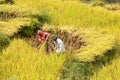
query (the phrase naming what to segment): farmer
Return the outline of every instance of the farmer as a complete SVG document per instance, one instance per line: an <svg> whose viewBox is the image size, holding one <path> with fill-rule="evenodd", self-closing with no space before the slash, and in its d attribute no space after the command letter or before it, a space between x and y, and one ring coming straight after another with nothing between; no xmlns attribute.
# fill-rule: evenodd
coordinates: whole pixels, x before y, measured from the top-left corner
<svg viewBox="0 0 120 80"><path fill-rule="evenodd" d="M62 40L55 35L52 35L52 39L53 39L55 45L54 49L57 54L59 55L59 54L64 52L65 50L64 44Z"/></svg>
<svg viewBox="0 0 120 80"><path fill-rule="evenodd" d="M41 45L40 44L44 43L46 40L46 45L45 43L46 46L45 51L48 51L48 38L50 37L50 33L40 30L37 31L38 37L38 43L39 41L37 49L38 48L39 49Z"/></svg>
<svg viewBox="0 0 120 80"><path fill-rule="evenodd" d="M49 36L50 38L50 33L42 31L43 30L39 30L37 31L38 37L38 41L41 43L46 42L44 41L48 40Z"/></svg>

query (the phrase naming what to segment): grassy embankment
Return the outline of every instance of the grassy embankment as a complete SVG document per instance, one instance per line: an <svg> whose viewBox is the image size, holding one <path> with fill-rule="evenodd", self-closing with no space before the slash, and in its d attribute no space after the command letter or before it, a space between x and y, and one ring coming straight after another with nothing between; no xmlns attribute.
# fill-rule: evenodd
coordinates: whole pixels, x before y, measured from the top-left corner
<svg viewBox="0 0 120 80"><path fill-rule="evenodd" d="M79 30L76 33L76 34L81 35L88 44L85 48L84 46L81 50L80 48L79 52L74 55L81 59L79 60L88 61L93 61L95 56L100 55L104 55L104 54L107 50L111 50L114 45L114 42L119 43L120 41L118 37L120 36L119 30L120 22L119 24L120 19L120 15L116 13L112 13L112 11L109 11L100 7L92 7L85 4L80 3L76 1L72 1L52 0L43 0L45 1L37 0L30 0L29 2L26 0L15 0L15 6L17 6L24 7L28 9L40 11L43 13L48 13L50 16L51 20L52 21L48 24L57 26L60 25L70 25L68 26L73 29L77 28L75 29ZM31 65L32 64L32 60L31 62L27 64L27 60L28 61L30 60L26 58L28 56L24 55L25 54L31 55L28 53L35 53L30 50L32 48L29 48L26 50L25 45L24 47L25 49L20 51L23 51L23 52L16 51L16 55L13 59L15 59L16 60L11 60L11 58L9 58L7 64L6 61L7 61L6 57L7 57L13 54L11 53L13 52L9 51L9 46L8 49L5 51L2 52L5 54L1 55L1 59L3 59L2 63L5 63L9 66L11 66L6 69L3 68L4 64L2 66L1 71L4 71L4 74L2 74L1 79L11 78L11 76L15 76L16 78L16 73L19 78L17 78L21 80L26 79L48 79L46 80L55 79L56 75L56 74L58 70L65 60L66 59L61 60L62 58L60 57L59 59L56 55L57 58L53 57L55 56L52 54L53 56L49 57L46 57L50 60L43 61L40 63L43 63L43 64L39 64L39 59L41 59L42 58L38 58L38 60L36 60L35 64L36 67L40 65L40 66L44 67L44 70L42 69L44 74L40 75L39 76L40 73L35 70L36 75L39 75L38 78L35 78L31 71L31 78L30 76L29 78L27 74L24 74L24 71L28 72L30 71L25 71L30 68L31 69L35 65ZM17 58L15 58L24 52L23 58L25 56L25 58L26 63L23 63L23 67L21 67L22 71L15 72L13 71L17 71L14 67L15 66L11 65L9 61L12 61L12 63L15 64L14 61L16 61ZM46 65L52 66L56 68L55 73L55 74L51 75L51 73L46 67ZM60 64L61 65L57 66L52 63L51 65L50 63L43 65L44 63L51 61L51 57L52 57L53 61L51 62L54 62L60 59ZM37 58L36 56L33 58L34 55L38 55L36 54L34 54L30 56L30 59L34 58L33 59L33 63L34 61L34 59ZM13 45L16 47L19 40L17 41L12 42L10 46L15 42L17 43ZM25 60L18 62L18 67L20 67L20 64ZM31 66L31 68L26 67L30 64ZM7 55L7 52L10 53L8 56L4 56ZM64 57L67 55L60 55ZM8 75L8 71L11 70L9 74ZM26 52L26 51L30 51L29 50L32 52ZM16 49L14 50L18 50L18 49L14 47ZM52 69L50 69L52 72L52 70L55 71ZM115 36L115 40L113 39ZM34 69L38 69L38 70L40 69L36 68ZM73 26L74 27L71 27L69 26ZM46 73L44 72L49 71ZM68 30L68 28L65 29ZM43 53L41 52L40 52L41 54ZM22 58L18 58L21 59L23 59ZM115 74L117 74L116 71Z"/></svg>
<svg viewBox="0 0 120 80"><path fill-rule="evenodd" d="M7 49L2 51L2 55L0 55L1 62L0 69L0 80L58 80L59 78L60 77L56 77L57 73L59 70L61 66L66 59L66 54L64 54L58 57L56 54L46 55L45 54L44 49L42 48L38 51L35 49L34 49L23 40L19 39L14 39L10 44L8 48Z"/></svg>
<svg viewBox="0 0 120 80"><path fill-rule="evenodd" d="M0 7L0 32L7 34L9 36L11 36L18 32L19 28L21 28L23 26L30 26L31 24L31 17L29 16L33 15L33 16L37 15L41 15L39 11L37 11L33 10L20 7L13 5L9 5L1 4Z"/></svg>

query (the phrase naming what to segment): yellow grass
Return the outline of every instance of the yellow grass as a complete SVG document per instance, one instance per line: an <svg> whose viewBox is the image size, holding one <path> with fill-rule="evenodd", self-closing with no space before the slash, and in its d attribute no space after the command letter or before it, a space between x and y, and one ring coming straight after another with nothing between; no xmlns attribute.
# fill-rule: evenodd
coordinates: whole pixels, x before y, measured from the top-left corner
<svg viewBox="0 0 120 80"><path fill-rule="evenodd" d="M67 54L63 54L59 56L58 56L54 53L46 55L45 56L44 50L42 45L42 47L39 51L35 51L37 50L29 46L24 40L18 39L14 39L10 44L8 48L5 51L4 49L1 56L0 54L0 80L57 80L59 79L58 74L58 72L62 65L65 61L67 56Z"/></svg>
<svg viewBox="0 0 120 80"><path fill-rule="evenodd" d="M75 54L75 57L82 59L80 60L89 61L94 60L94 56L98 55L102 55L108 50L112 49L113 45L114 47L114 42L119 43L120 43L120 16L119 12L115 12L109 11L106 9L99 7L92 7L89 5L84 4L80 2L72 0L64 0L66 1L60 0L15 0L15 4L11 6L11 5L1 5L2 7L0 10L3 11L8 10L6 11L11 11L11 10L19 13L23 12L22 14L27 12L30 13L29 11L33 11L33 14L35 14L34 11L37 12L43 12L48 13L51 19L50 23L48 24L53 25L55 26L51 27L57 30L60 25L60 29L64 29L68 30L73 29L77 29L76 35L80 35L84 37L84 39L88 44L88 46L84 47L79 50L78 51L79 54ZM0 68L1 73L0 78L4 80L7 79L15 78L19 80L56 80L59 78L55 79L57 72L60 68L63 63L66 59L66 55L64 54L59 57L58 56L54 54L49 55L43 55L44 51L41 51L37 52L25 43L24 41L20 40L14 40L10 45L7 50L3 50L3 56L2 54L0 59L1 63ZM102 79L111 80L117 80L119 76L120 75L111 75L112 73L117 74L119 74L119 66L118 64L120 63L117 58L117 60L113 61L113 64L106 67L97 75L95 73L95 78L94 76L92 80L96 79L97 80L104 80ZM13 24L12 22L8 23L9 22L2 22L0 25L2 25ZM3 32L10 31L7 29L5 29L0 27ZM105 75L107 76L108 75L109 77L104 78L104 76L107 71L109 72ZM18 8L15 7L25 8L17 11ZM16 25L20 21L15 21ZM70 25L66 27L65 27L61 25ZM114 66L118 66L115 69ZM108 73L113 69L112 72ZM7 6L10 6L8 9ZM81 27L85 27L86 28L81 28ZM15 29L10 29L10 30L14 30ZM56 27L57 24L58 27ZM46 26L49 27L51 26ZM7 33L10 34L12 33ZM114 79L112 78L115 77Z"/></svg>
<svg viewBox="0 0 120 80"><path fill-rule="evenodd" d="M47 30L52 29L56 31L59 30L64 30L70 33L74 31L73 35L80 35L81 39L82 37L82 41L83 41L88 45L86 46L81 48L73 52L76 52L72 54L74 55L74 58L78 58L83 61L93 61L95 57L96 56L100 55L104 55L104 53L108 50L110 50L114 47L115 39L113 36L115 36L109 33L105 30L99 28L95 29L97 28L80 28L78 29L71 26L50 26L46 25L42 28L45 30ZM76 29L76 33L75 31Z"/></svg>
<svg viewBox="0 0 120 80"><path fill-rule="evenodd" d="M99 72L94 74L91 78L90 80L119 80L120 78L120 58L118 54L117 58L112 61L112 64L107 65L102 68ZM120 50L116 52L119 54L120 52Z"/></svg>
<svg viewBox="0 0 120 80"><path fill-rule="evenodd" d="M40 11L31 9L18 6L14 5L6 4L8 5L3 4L1 5L0 6L0 12L8 13L12 13L18 15L19 16L23 16L36 15L41 15Z"/></svg>
<svg viewBox="0 0 120 80"><path fill-rule="evenodd" d="M15 0L15 5L36 10L37 10L49 13L49 14L51 18L51 23L49 24L56 25L64 25L75 26L72 28L76 28L79 29L79 27L95 27L97 30L97 27L102 28L100 29L106 30L111 33L115 33L114 34L118 41L119 40L118 36L120 28L120 16L119 12L114 11L110 11L104 8L98 7L93 7L89 5L85 4L82 3L76 0L63 0L65 1L61 0L30 0L29 2L26 0Z"/></svg>
<svg viewBox="0 0 120 80"><path fill-rule="evenodd" d="M14 19L10 19L10 20L6 22L4 21L0 21L0 32L7 34L8 36L12 36L13 34L18 32L19 28L22 26L26 26L30 25L30 18L16 18Z"/></svg>
<svg viewBox="0 0 120 80"><path fill-rule="evenodd" d="M49 13L51 17L51 24L56 25L72 25L80 27L102 27L118 25L120 20L120 16L118 13L118 15L113 13L112 11L107 11L109 10L99 7L92 7L89 5L83 4L80 2L72 0L64 0L66 1L60 0L30 0L29 2L26 0L15 0L15 4L18 6L23 6L21 7L29 8L37 10L44 11Z"/></svg>

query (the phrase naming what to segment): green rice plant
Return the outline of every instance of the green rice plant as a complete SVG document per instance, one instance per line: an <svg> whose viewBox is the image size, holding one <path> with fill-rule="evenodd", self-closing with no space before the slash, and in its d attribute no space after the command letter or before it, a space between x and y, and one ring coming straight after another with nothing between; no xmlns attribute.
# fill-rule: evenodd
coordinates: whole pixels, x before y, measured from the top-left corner
<svg viewBox="0 0 120 80"><path fill-rule="evenodd" d="M119 45L118 47L119 47L116 52L118 54L112 62L111 64L103 66L101 70L99 72L95 72L94 75L89 79L92 80L119 80L120 76L120 64L119 66L120 62L120 58L119 60L120 56L120 53L119 55L120 49Z"/></svg>
<svg viewBox="0 0 120 80"><path fill-rule="evenodd" d="M23 40L19 39L14 39L10 44L8 48L2 51L2 55L0 55L0 80L12 80L10 79L15 80L13 79L18 80L59 80L59 77L58 72L67 58L67 54L61 54L59 57L57 54L53 53L46 55L44 49L44 44L42 47L38 52L37 50L33 48L29 45Z"/></svg>
<svg viewBox="0 0 120 80"><path fill-rule="evenodd" d="M18 30L17 35L19 35L21 37L31 37L35 35L37 31L37 30L41 29L43 24L41 23L43 22L40 22L36 19L31 16L30 19L30 24L28 25L20 25L19 32Z"/></svg>
<svg viewBox="0 0 120 80"><path fill-rule="evenodd" d="M14 4L14 0L5 0L5 3L8 4Z"/></svg>
<svg viewBox="0 0 120 80"><path fill-rule="evenodd" d="M2 51L2 49L6 48L6 45L7 47L10 42L10 39L9 38L6 34L0 33L0 51Z"/></svg>

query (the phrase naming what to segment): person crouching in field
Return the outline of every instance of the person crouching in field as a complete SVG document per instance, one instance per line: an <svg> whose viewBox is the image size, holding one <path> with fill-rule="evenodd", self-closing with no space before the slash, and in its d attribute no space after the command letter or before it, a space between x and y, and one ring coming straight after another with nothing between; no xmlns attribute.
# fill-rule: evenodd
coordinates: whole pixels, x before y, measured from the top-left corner
<svg viewBox="0 0 120 80"><path fill-rule="evenodd" d="M37 31L37 32L39 44L38 49L40 48L40 44L44 43L46 40L46 47L48 46L47 43L49 41L47 41L50 37L50 33L40 30ZM47 48L46 49L47 52Z"/></svg>
<svg viewBox="0 0 120 80"><path fill-rule="evenodd" d="M65 52L65 49L63 41L55 35L51 35L53 36L51 37L54 42L55 46L54 48L55 52L59 55L64 52Z"/></svg>
<svg viewBox="0 0 120 80"><path fill-rule="evenodd" d="M42 43L46 41L46 39L47 41L50 36L50 33L42 31L43 30L38 30L38 32L37 33L39 38L38 39L39 42Z"/></svg>

